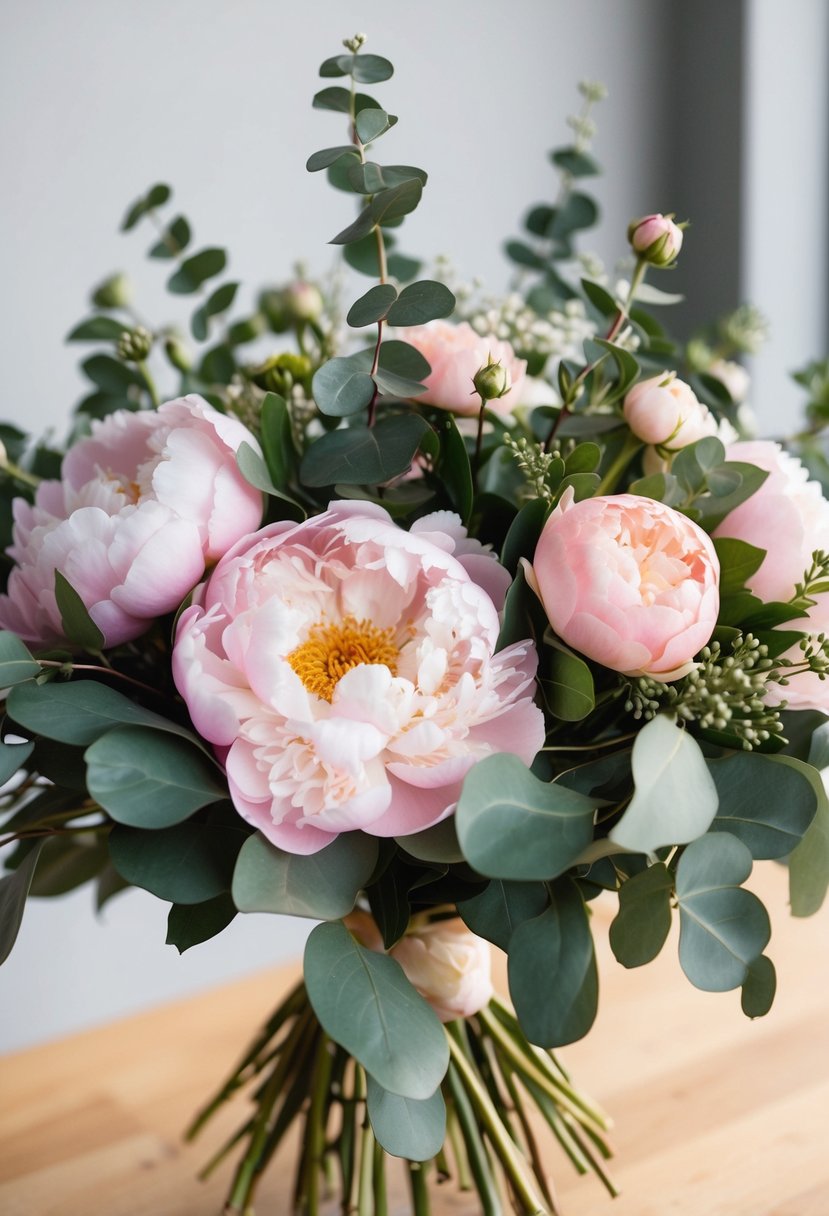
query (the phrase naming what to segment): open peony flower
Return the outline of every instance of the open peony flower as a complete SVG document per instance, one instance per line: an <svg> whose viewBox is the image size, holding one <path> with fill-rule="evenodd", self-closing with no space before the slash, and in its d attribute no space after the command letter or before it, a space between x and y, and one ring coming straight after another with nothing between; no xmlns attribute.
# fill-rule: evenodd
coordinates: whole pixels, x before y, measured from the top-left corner
<svg viewBox="0 0 829 1216"><path fill-rule="evenodd" d="M676 680L691 670L694 655L708 642L715 627L719 605L719 563L711 540L698 526L673 509L648 498L627 494L574 501L572 489L568 489L546 524L537 545L531 573L553 629L573 649L611 669L630 675L647 675L662 681Z"/></svg>
<svg viewBox="0 0 829 1216"><path fill-rule="evenodd" d="M298 853L318 852L340 832L361 829L379 836L411 835L452 812L465 774L477 760L494 752L511 752L530 762L544 741L543 716L532 701L537 658L530 640L494 653L500 624L494 603L478 581L494 583L476 568L487 562L493 575L498 561L464 536L456 517L425 517L411 533L398 528L383 509L366 503L340 502L303 524L277 523L240 542L221 562L180 619L173 658L174 677L198 732L225 754L230 794L239 812L281 848Z"/></svg>
<svg viewBox="0 0 829 1216"><path fill-rule="evenodd" d="M7 551L17 564L10 575L7 594L0 597L0 625L32 643L48 644L64 639L54 588L57 569L79 594L109 648L141 635L158 616L175 609L202 577L206 566L261 523L262 497L239 473L234 454L243 441L259 449L251 433L237 420L223 415L193 394L164 404L156 411L118 411L93 424L91 435L75 444L63 460L61 480L41 482L33 504L15 499L13 544Z"/></svg>
<svg viewBox="0 0 829 1216"><path fill-rule="evenodd" d="M441 1021L445 1022L472 1016L488 1004L494 993L491 977L491 952L489 943L472 933L459 918L435 921L411 928L391 950L390 955L399 963L410 982L431 1006Z"/></svg>
<svg viewBox="0 0 829 1216"><path fill-rule="evenodd" d="M473 386L473 378L488 363L500 363L508 377L511 387L504 395L487 403L488 409L505 415L522 403L526 362L518 358L510 344L494 336L481 336L466 322L455 324L440 320L406 329L406 340L417 348L430 364L432 373L424 380L428 390L417 398L418 402L440 407L460 415L477 415L481 407L481 401Z"/></svg>
<svg viewBox="0 0 829 1216"><path fill-rule="evenodd" d="M758 570L747 579L747 587L764 602L789 600L812 563L812 555L817 550L829 551L829 505L816 481L810 480L808 471L799 460L773 441L758 440L734 443L727 448L727 459L752 464L768 472L768 477L755 493L731 512L716 529L715 536L738 538L767 552ZM829 681L821 681L814 672L800 672L790 677L787 685L780 688L779 699L794 709L814 709L829 713ZM818 593L807 617L785 623L784 629L802 629L812 634L829 632L829 593ZM796 661L800 659L800 651L795 647L785 656Z"/></svg>

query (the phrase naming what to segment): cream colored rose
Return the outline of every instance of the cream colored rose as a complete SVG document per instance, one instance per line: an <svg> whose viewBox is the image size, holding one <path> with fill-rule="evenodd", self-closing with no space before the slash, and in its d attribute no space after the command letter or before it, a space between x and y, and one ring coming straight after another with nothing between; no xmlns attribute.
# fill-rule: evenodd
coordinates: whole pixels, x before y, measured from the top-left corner
<svg viewBox="0 0 829 1216"><path fill-rule="evenodd" d="M399 963L410 982L429 1003L443 1023L471 1016L487 1005L493 995L490 948L488 943L471 932L459 918L432 922L411 930L390 951L391 956Z"/></svg>

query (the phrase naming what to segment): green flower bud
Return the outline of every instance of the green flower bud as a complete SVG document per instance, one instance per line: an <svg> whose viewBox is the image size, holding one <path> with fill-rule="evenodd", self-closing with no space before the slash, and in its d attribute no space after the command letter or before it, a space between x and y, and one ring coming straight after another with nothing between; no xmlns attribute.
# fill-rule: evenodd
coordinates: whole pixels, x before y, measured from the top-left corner
<svg viewBox="0 0 829 1216"><path fill-rule="evenodd" d="M150 331L142 326L138 326L131 330L125 330L118 342L116 350L118 356L122 361L138 363L143 362L147 357L152 347L154 339Z"/></svg>
<svg viewBox="0 0 829 1216"><path fill-rule="evenodd" d="M98 307L109 309L127 308L132 300L132 289L128 277L120 272L111 276L96 287L92 293L92 302Z"/></svg>
<svg viewBox="0 0 829 1216"><path fill-rule="evenodd" d="M511 389L511 379L508 369L498 361L492 361L491 356L486 365L480 368L473 378L474 391L484 402L504 397Z"/></svg>
<svg viewBox="0 0 829 1216"><path fill-rule="evenodd" d="M165 340L164 347L165 353L169 361L174 368L183 373L190 371L193 365L192 352L178 337L169 337Z"/></svg>
<svg viewBox="0 0 829 1216"><path fill-rule="evenodd" d="M299 280L289 284L284 290L283 294L284 306L291 320L295 322L312 322L318 320L323 310L324 302L319 290L314 284Z"/></svg>

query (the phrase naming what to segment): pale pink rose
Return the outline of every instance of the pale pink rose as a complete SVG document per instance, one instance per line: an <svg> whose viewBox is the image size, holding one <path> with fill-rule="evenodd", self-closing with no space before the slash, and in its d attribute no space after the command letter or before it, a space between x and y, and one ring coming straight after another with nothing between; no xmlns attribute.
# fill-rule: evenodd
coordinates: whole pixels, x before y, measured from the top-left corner
<svg viewBox="0 0 829 1216"><path fill-rule="evenodd" d="M706 436L715 435L718 429L717 420L704 404L700 402L688 384L676 377L676 372L666 372L638 382L626 395L623 408L625 420L635 436L647 444L661 447L670 452L675 452Z"/></svg>
<svg viewBox="0 0 829 1216"><path fill-rule="evenodd" d="M568 490L544 527L536 549L531 573L553 629L568 646L610 669L629 675L646 675L665 682L678 679L692 669L694 655L708 642L716 624L719 605L719 564L711 539L695 524L668 506L644 497L628 494L574 501L572 490Z"/></svg>
<svg viewBox="0 0 829 1216"><path fill-rule="evenodd" d="M628 238L635 252L651 264L660 267L666 267L673 263L681 250L683 239L682 229L674 223L671 217L656 213L634 221L629 225Z"/></svg>
<svg viewBox="0 0 829 1216"><path fill-rule="evenodd" d="M477 415L481 407L481 401L473 386L473 377L489 362L499 362L508 374L511 387L505 395L487 403L487 408L500 414L507 414L522 402L526 363L516 356L510 344L493 336L480 336L466 321L456 325L438 319L424 326L417 326L406 329L406 340L418 349L431 366L431 374L424 380L428 390L417 398L418 402L437 406L460 415Z"/></svg>
<svg viewBox="0 0 829 1216"><path fill-rule="evenodd" d="M470 1017L488 1005L494 993L491 977L491 951L488 943L471 932L459 918L439 920L409 929L403 938L391 949L390 954L400 965L410 982L431 1006L442 1022Z"/></svg>
<svg viewBox="0 0 829 1216"><path fill-rule="evenodd" d="M230 794L239 812L278 846L295 853L316 853L341 832L361 829L378 836L408 835L434 824L453 811L465 775L476 761L495 752L510 752L530 762L544 741L543 716L533 702L536 653L529 639L495 653L499 624L495 604L462 562L497 564L495 557L464 543L456 517L442 528L425 518L419 531L405 532L381 508L361 502L339 502L304 524L277 523L240 542L221 562L180 619L173 657L173 674L198 732L225 753Z"/></svg>
<svg viewBox="0 0 829 1216"><path fill-rule="evenodd" d="M41 482L33 504L15 499L13 544L7 551L17 564L10 575L7 594L0 597L0 626L37 645L63 641L63 629L54 594L55 571L59 570L79 594L110 648L141 635L158 616L173 610L201 579L206 566L261 523L262 497L239 473L234 455L243 440L258 450L257 442L243 424L218 412L196 395L163 404L157 411L118 411L93 425L91 435L77 442L64 457L61 480Z"/></svg>
<svg viewBox="0 0 829 1216"><path fill-rule="evenodd" d="M808 471L799 460L773 441L755 440L735 443L727 448L727 459L752 464L768 472L768 477L755 493L731 512L716 529L715 536L740 539L766 551L766 555L757 571L747 581L748 588L763 601L788 601L811 564L814 550L829 550L829 507L818 482L809 479ZM804 672L792 676L788 685L780 688L778 700L785 700L791 708L829 711L829 682L820 680L814 673ZM800 629L815 635L829 630L829 592L815 596L816 603L807 617L785 623L783 629ZM795 647L785 656L799 662L800 651Z"/></svg>

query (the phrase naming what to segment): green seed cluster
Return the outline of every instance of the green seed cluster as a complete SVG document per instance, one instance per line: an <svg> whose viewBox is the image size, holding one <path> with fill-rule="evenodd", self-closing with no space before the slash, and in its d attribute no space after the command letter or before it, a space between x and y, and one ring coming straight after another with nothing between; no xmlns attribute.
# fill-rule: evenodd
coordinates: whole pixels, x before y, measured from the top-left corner
<svg viewBox="0 0 829 1216"><path fill-rule="evenodd" d="M554 496L548 481L549 470L553 462L561 459L559 451L545 452L539 443L532 442L523 436L517 439L506 433L504 439L505 446L509 449L517 464L527 481L533 497L540 498L552 504Z"/></svg>
<svg viewBox="0 0 829 1216"><path fill-rule="evenodd" d="M141 363L148 357L153 344L153 334L143 326L138 326L133 329L124 331L117 344L117 356L124 362Z"/></svg>

